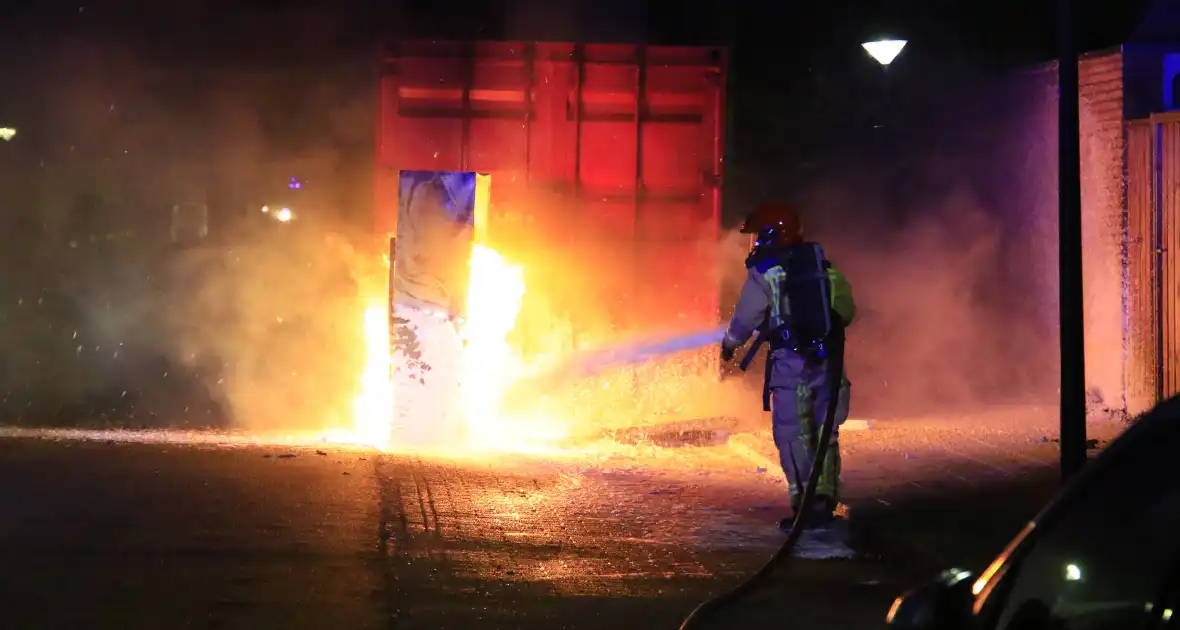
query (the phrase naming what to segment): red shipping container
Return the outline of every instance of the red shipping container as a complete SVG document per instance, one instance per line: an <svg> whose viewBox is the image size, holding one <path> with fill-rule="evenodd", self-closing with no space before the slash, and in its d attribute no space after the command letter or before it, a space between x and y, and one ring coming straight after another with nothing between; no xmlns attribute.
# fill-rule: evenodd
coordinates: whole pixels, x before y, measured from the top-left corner
<svg viewBox="0 0 1180 630"><path fill-rule="evenodd" d="M395 232L399 169L479 171L492 174L492 206L487 228L494 247L511 239L506 252L531 245L569 256L553 263L605 274L628 329L716 326L719 318L714 252L719 229L724 129L725 51L719 48L523 42L402 42L383 50L377 135L375 227L379 235Z"/></svg>

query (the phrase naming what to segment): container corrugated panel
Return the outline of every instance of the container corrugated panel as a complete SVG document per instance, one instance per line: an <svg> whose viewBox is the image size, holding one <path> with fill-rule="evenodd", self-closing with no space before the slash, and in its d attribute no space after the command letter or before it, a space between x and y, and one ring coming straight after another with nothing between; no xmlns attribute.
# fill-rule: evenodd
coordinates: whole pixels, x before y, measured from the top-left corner
<svg viewBox="0 0 1180 630"><path fill-rule="evenodd" d="M391 233L396 223L396 175L399 169L470 170L492 173L492 205L488 231L495 244L498 221L530 226L530 238L561 250L563 242L590 259L570 262L583 265L610 264L616 294L625 304L629 328L667 327L672 316L687 326L717 325L718 288L713 280L713 252L719 229L725 65L725 50L714 48L523 42L403 42L386 50L380 86L375 226L379 233Z"/></svg>
<svg viewBox="0 0 1180 630"><path fill-rule="evenodd" d="M1133 415L1148 411L1157 401L1157 333L1158 329L1156 283L1157 237L1153 198L1154 161L1153 156L1153 127L1148 120L1127 123L1127 178L1126 182L1127 226L1128 304L1129 314L1126 364L1124 373L1128 412Z"/></svg>

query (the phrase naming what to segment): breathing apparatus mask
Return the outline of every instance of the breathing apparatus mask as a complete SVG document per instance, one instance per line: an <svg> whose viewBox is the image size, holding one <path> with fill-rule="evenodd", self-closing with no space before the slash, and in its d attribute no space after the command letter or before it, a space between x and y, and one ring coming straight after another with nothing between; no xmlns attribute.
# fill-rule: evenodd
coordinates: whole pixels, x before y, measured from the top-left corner
<svg viewBox="0 0 1180 630"><path fill-rule="evenodd" d="M747 266L756 260L792 245L796 239L779 225L761 228L757 233L751 236L750 248L747 260Z"/></svg>

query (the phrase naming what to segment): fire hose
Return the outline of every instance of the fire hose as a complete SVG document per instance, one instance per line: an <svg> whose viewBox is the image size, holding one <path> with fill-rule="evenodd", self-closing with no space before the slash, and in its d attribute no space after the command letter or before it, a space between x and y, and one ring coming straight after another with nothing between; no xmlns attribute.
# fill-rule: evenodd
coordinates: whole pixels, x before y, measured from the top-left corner
<svg viewBox="0 0 1180 630"><path fill-rule="evenodd" d="M830 386L829 403L817 441L814 460L799 506L794 515L790 531L782 545L762 567L734 588L700 604L685 618L679 627L680 630L689 630L699 625L708 615L738 602L758 589L790 557L804 530L803 521L812 508L832 433L835 429L838 401L843 378L845 334L843 326L835 326L827 344L828 356L827 375ZM740 362L740 368L745 371L765 340L765 335L760 335Z"/></svg>

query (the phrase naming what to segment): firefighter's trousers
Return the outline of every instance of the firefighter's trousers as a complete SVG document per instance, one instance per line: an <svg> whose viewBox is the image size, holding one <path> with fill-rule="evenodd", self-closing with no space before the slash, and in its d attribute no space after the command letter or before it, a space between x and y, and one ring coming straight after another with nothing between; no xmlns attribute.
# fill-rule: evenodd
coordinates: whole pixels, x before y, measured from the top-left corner
<svg viewBox="0 0 1180 630"><path fill-rule="evenodd" d="M773 437L780 454L780 462L788 482L792 506L797 507L810 475L815 456L818 437L827 412L830 393L827 361L808 359L789 348L778 348L771 352L768 380L771 402ZM836 410L836 425L833 430L816 494L834 502L839 500L841 460L838 439L839 427L849 415L850 383L843 378Z"/></svg>

